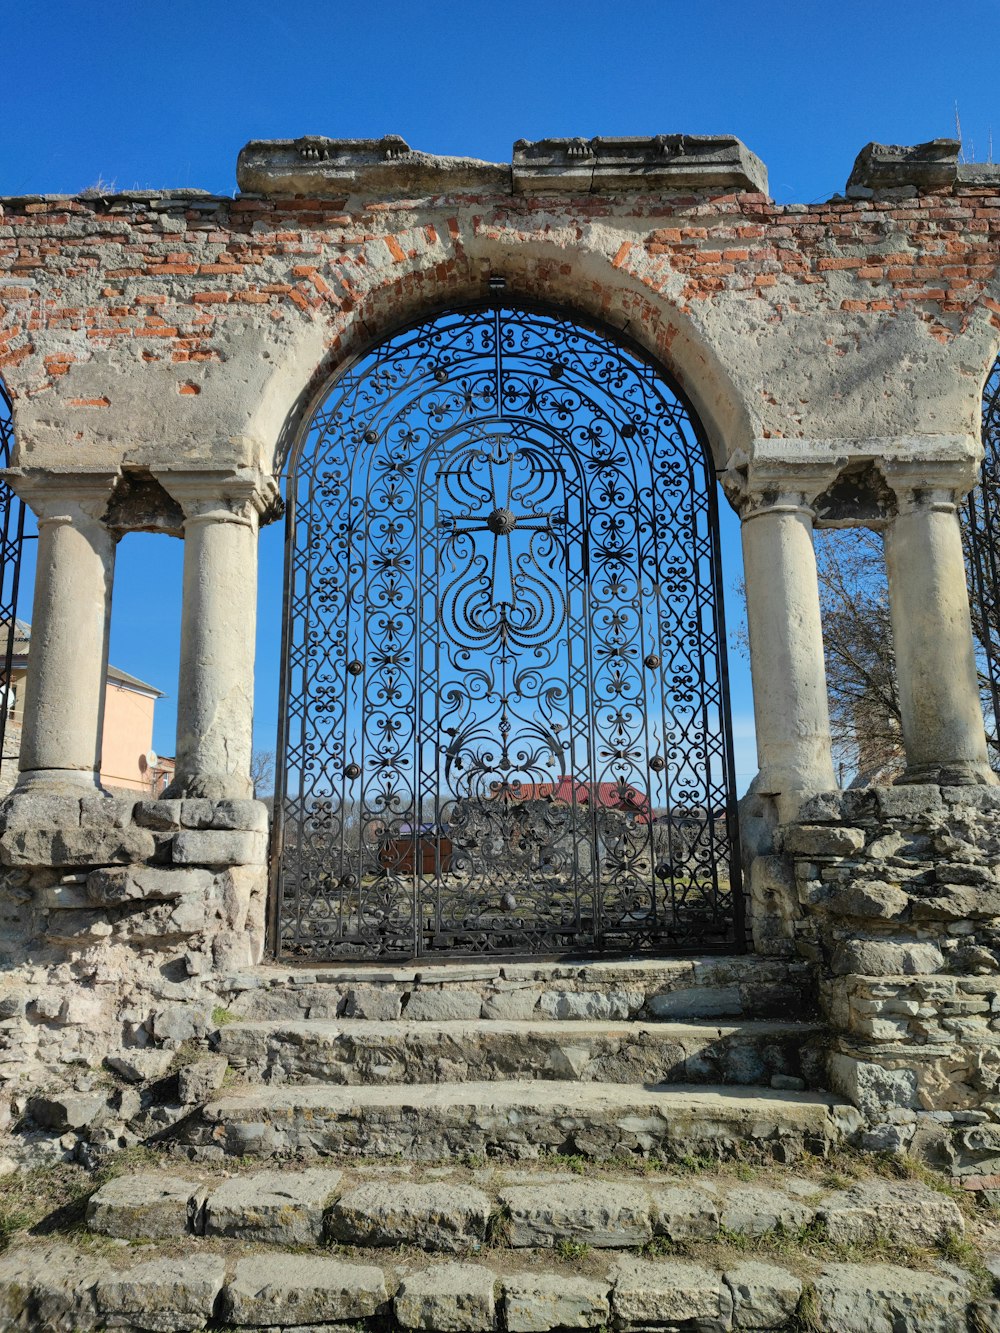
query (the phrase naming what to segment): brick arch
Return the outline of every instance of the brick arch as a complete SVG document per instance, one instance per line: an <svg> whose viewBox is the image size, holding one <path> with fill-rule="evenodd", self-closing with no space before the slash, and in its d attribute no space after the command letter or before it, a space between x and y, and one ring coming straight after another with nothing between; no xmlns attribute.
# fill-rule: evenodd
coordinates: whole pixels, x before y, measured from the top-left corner
<svg viewBox="0 0 1000 1333"><path fill-rule="evenodd" d="M648 356L685 395L703 428L716 466L722 469L734 449L746 445L755 433L750 408L714 348L710 335L689 307L672 301L626 268L619 254L532 245L524 254L501 245L480 247L474 257L456 241L450 260L410 266L401 278L385 270L376 273L370 285L345 302L317 302L324 319L299 326L296 337L282 348L253 420L252 433L262 441L274 441L273 469L277 474L337 371L401 328L490 295L489 276L504 277L503 296L511 300L536 303L568 319L594 325L613 339L617 332Z"/></svg>

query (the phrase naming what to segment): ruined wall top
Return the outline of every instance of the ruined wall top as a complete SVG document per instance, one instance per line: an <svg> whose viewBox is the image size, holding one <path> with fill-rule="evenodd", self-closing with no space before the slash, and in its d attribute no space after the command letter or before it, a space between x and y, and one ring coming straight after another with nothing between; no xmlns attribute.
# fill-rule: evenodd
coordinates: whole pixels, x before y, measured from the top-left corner
<svg viewBox="0 0 1000 1333"><path fill-rule="evenodd" d="M732 135L520 140L508 165L419 153L398 136L352 141L316 136L248 144L240 154L236 198L191 189L0 199L0 373L12 394L21 467L70 470L275 469L332 373L380 337L449 306L493 298L540 303L624 333L666 368L700 416L720 470L755 458L767 440L767 469L786 440L789 459L968 458L977 448L981 388L1000 345L1000 168L962 165L954 140L911 146L868 145L857 158L843 194L823 203L778 205L769 198L764 164Z"/></svg>

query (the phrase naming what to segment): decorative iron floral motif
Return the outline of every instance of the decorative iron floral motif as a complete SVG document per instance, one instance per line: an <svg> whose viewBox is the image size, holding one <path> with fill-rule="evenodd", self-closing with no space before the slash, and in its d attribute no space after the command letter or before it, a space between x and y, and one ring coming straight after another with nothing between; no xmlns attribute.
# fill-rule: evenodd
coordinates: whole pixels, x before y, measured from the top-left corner
<svg viewBox="0 0 1000 1333"><path fill-rule="evenodd" d="M288 470L289 536L276 878L276 943L285 956L399 958L443 950L465 954L657 951L732 945L742 934L714 479L705 451L682 403L657 370L609 337L550 314L493 304L452 312L392 337L337 378Z"/></svg>

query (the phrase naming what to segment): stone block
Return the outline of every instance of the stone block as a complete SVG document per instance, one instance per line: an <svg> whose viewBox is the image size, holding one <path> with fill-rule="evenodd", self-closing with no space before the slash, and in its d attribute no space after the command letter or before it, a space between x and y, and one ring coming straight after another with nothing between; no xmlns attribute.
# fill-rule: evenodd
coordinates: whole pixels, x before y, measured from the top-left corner
<svg viewBox="0 0 1000 1333"><path fill-rule="evenodd" d="M94 1126L107 1116L108 1110L107 1101L104 1093L69 1092L31 1098L28 1104L28 1114L38 1125L61 1132L84 1129Z"/></svg>
<svg viewBox="0 0 1000 1333"><path fill-rule="evenodd" d="M120 798L99 794L85 796L80 803L80 827L105 830L122 830L128 828L133 821L134 798Z"/></svg>
<svg viewBox="0 0 1000 1333"><path fill-rule="evenodd" d="M687 1018L695 1019L715 1017L738 1016L742 1014L743 1007L739 985L724 986L706 986L681 988L649 997L646 1008L657 1018L680 1021Z"/></svg>
<svg viewBox="0 0 1000 1333"><path fill-rule="evenodd" d="M802 1282L792 1274L774 1265L757 1262L744 1262L736 1265L725 1272L724 1279L733 1296L733 1323L736 1330L778 1330L791 1326L803 1288Z"/></svg>
<svg viewBox="0 0 1000 1333"><path fill-rule="evenodd" d="M113 1178L93 1195L87 1205L86 1219L89 1230L124 1240L144 1239L161 1240L186 1235L198 1222L205 1192L196 1182L170 1175L142 1172Z"/></svg>
<svg viewBox="0 0 1000 1333"><path fill-rule="evenodd" d="M916 1109L920 1106L917 1093L918 1081L916 1071L907 1068L895 1069L840 1053L830 1055L828 1066L831 1089L850 1100L868 1120L876 1123L884 1118L885 1110L892 1108Z"/></svg>
<svg viewBox="0 0 1000 1333"><path fill-rule="evenodd" d="M262 801L250 799L231 799L214 802L210 827L219 830L245 831L267 833L269 827L268 808Z"/></svg>
<svg viewBox="0 0 1000 1333"><path fill-rule="evenodd" d="M237 1261L234 1278L227 1284L223 1297L224 1317L234 1324L254 1327L291 1326L356 1321L380 1314L388 1299L384 1273L378 1267L349 1263L323 1256L260 1253Z"/></svg>
<svg viewBox="0 0 1000 1333"><path fill-rule="evenodd" d="M620 1259L612 1266L609 1276L613 1284L612 1307L616 1327L620 1329L641 1329L664 1325L703 1330L725 1330L731 1326L734 1297L720 1275L696 1263L680 1260L647 1260L629 1257Z"/></svg>
<svg viewBox="0 0 1000 1333"><path fill-rule="evenodd" d="M840 823L845 821L844 806L844 793L838 791L819 792L806 800L799 808L799 822L807 825L825 823Z"/></svg>
<svg viewBox="0 0 1000 1333"><path fill-rule="evenodd" d="M402 996L398 989L368 985L359 985L349 990L344 1009L344 1017L389 1021L398 1020L401 1014Z"/></svg>
<svg viewBox="0 0 1000 1333"><path fill-rule="evenodd" d="M606 991L565 991L551 990L542 992L537 1007L537 1017L563 1020L568 1019L624 1021L632 1017L641 1009L645 997L642 991L613 989Z"/></svg>
<svg viewBox="0 0 1000 1333"><path fill-rule="evenodd" d="M719 1211L716 1201L704 1188L679 1186L655 1187L649 1191L653 1207L654 1229L658 1235L664 1235L675 1241L696 1238L710 1238L716 1235L719 1229Z"/></svg>
<svg viewBox="0 0 1000 1333"><path fill-rule="evenodd" d="M262 833L252 832L184 829L174 835L171 841L171 858L175 865L229 866L234 865L263 865L266 857L266 838Z"/></svg>
<svg viewBox="0 0 1000 1333"><path fill-rule="evenodd" d="M178 1073L178 1093L180 1101L187 1105L198 1105L207 1100L222 1087L228 1065L227 1059L223 1056L210 1056L193 1062L182 1067Z"/></svg>
<svg viewBox="0 0 1000 1333"><path fill-rule="evenodd" d="M433 1267L405 1278L394 1300L395 1318L404 1329L425 1330L429 1333L492 1333L496 1317L495 1288L497 1279L492 1271L480 1266L453 1262Z"/></svg>
<svg viewBox="0 0 1000 1333"><path fill-rule="evenodd" d="M231 1178L210 1193L205 1204L204 1233L208 1236L226 1236L248 1241L286 1245L314 1245L322 1242L325 1210L337 1188L342 1174L338 1170L311 1168L303 1171L265 1171Z"/></svg>
<svg viewBox="0 0 1000 1333"><path fill-rule="evenodd" d="M185 798L181 803L181 829L205 830L212 827L215 809L215 802L204 798Z"/></svg>
<svg viewBox="0 0 1000 1333"><path fill-rule="evenodd" d="M341 1196L330 1212L327 1228L332 1239L359 1246L415 1245L431 1251L459 1252L477 1249L484 1241L491 1208L490 1199L482 1192L469 1186L450 1183L417 1184L393 1182L369 1182Z"/></svg>
<svg viewBox="0 0 1000 1333"><path fill-rule="evenodd" d="M642 1245L652 1237L651 1205L648 1192L636 1186L605 1181L581 1181L560 1178L558 1183L505 1188L499 1196L509 1218L509 1242L516 1247L554 1247L561 1238L571 1238L598 1248L615 1248Z"/></svg>
<svg viewBox="0 0 1000 1333"><path fill-rule="evenodd" d="M533 1018L539 998L538 992L533 987L524 986L509 990L499 990L485 995L482 1007L482 1017L489 1020L510 1021L529 1021Z"/></svg>
<svg viewBox="0 0 1000 1333"><path fill-rule="evenodd" d="M156 850L156 843L152 832L133 825L125 829L73 828L50 828L9 831L0 836L0 864L10 866L84 867L147 861L152 858Z"/></svg>
<svg viewBox="0 0 1000 1333"><path fill-rule="evenodd" d="M159 831L171 831L180 829L182 801L178 800L161 800L138 801L134 806L133 817L135 823L143 827Z"/></svg>
<svg viewBox="0 0 1000 1333"><path fill-rule="evenodd" d="M845 940L835 948L831 963L832 971L837 975L853 975L877 977L907 975L928 975L941 971L944 966L944 956L937 946L929 942L888 940Z"/></svg>
<svg viewBox="0 0 1000 1333"><path fill-rule="evenodd" d="M785 852L794 856L811 858L846 857L854 855L864 847L866 839L864 831L858 828L820 824L793 824L782 827L782 845Z"/></svg>
<svg viewBox="0 0 1000 1333"><path fill-rule="evenodd" d="M62 1242L47 1242L23 1248L9 1249L0 1255L0 1329L36 1329L61 1333L89 1333L98 1326L98 1315L94 1292L97 1281L107 1269L105 1261L91 1254L81 1254Z"/></svg>
<svg viewBox="0 0 1000 1333"><path fill-rule="evenodd" d="M864 919L889 920L900 918L910 904L909 896L897 886L880 881L854 881L849 885L830 894L823 904L825 910L835 915Z"/></svg>
<svg viewBox="0 0 1000 1333"><path fill-rule="evenodd" d="M800 1201L792 1199L778 1190L749 1186L734 1186L728 1193L720 1212L720 1224L725 1231L747 1236L760 1236L779 1227L787 1231L796 1231L812 1222L816 1215L816 1208Z"/></svg>
<svg viewBox="0 0 1000 1333"><path fill-rule="evenodd" d="M81 821L81 798L79 794L74 795L15 789L4 800L0 810L0 832L4 833L27 830L79 828Z"/></svg>
<svg viewBox="0 0 1000 1333"><path fill-rule="evenodd" d="M153 866L104 867L87 876L86 896L93 905L130 905L136 902L153 901L171 901L186 897L207 899L211 895L213 880L211 872L204 869L187 869Z"/></svg>
<svg viewBox="0 0 1000 1333"><path fill-rule="evenodd" d="M182 1257L158 1258L124 1271L106 1275L98 1281L95 1294L98 1309L104 1318L119 1324L124 1322L151 1333L187 1333L204 1328L215 1312L215 1306L225 1280L225 1261L219 1255L187 1255Z"/></svg>
<svg viewBox="0 0 1000 1333"><path fill-rule="evenodd" d="M898 786L873 788L877 814L880 819L907 819L933 812L943 812L945 807L940 788L930 784L902 784Z"/></svg>
<svg viewBox="0 0 1000 1333"><path fill-rule="evenodd" d="M452 989L418 988L411 993L403 1010L403 1016L407 1021L414 1020L435 1021L474 1020L480 1017L482 1001L480 995L475 991L456 988Z"/></svg>
<svg viewBox="0 0 1000 1333"><path fill-rule="evenodd" d="M581 1329L606 1327L609 1321L610 1307L607 1282L566 1274L525 1273L505 1276L503 1303L505 1327L509 1333L547 1333L554 1329Z"/></svg>
<svg viewBox="0 0 1000 1333"><path fill-rule="evenodd" d="M836 1243L863 1244L879 1238L889 1238L897 1243L922 1247L937 1247L951 1234L963 1235L965 1228L964 1216L955 1201L943 1194L914 1182L896 1183L884 1181L868 1181L824 1201L820 1213L825 1220L830 1240Z"/></svg>
<svg viewBox="0 0 1000 1333"><path fill-rule="evenodd" d="M815 1281L819 1327L840 1333L897 1333L904 1329L909 1333L952 1333L966 1327L967 1285L949 1275L884 1264L829 1264Z"/></svg>
<svg viewBox="0 0 1000 1333"><path fill-rule="evenodd" d="M109 1055L106 1060L108 1067L132 1083L139 1083L160 1079L165 1075L173 1062L174 1055L172 1051L152 1048L125 1051Z"/></svg>

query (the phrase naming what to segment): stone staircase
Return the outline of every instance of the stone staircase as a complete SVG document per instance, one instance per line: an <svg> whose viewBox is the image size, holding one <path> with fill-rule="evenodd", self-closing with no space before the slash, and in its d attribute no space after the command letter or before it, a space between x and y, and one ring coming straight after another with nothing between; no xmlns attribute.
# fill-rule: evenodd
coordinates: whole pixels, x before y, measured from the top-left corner
<svg viewBox="0 0 1000 1333"><path fill-rule="evenodd" d="M464 1155L528 1159L554 1152L603 1160L635 1154L658 1157L761 1155L792 1161L806 1152L822 1156L859 1124L855 1110L823 1090L824 1030L815 1017L805 967L747 957L697 960L522 963L404 969L332 968L303 974L262 972L233 1002L216 1040L234 1078L182 1132L191 1156L398 1154L427 1162Z"/></svg>

